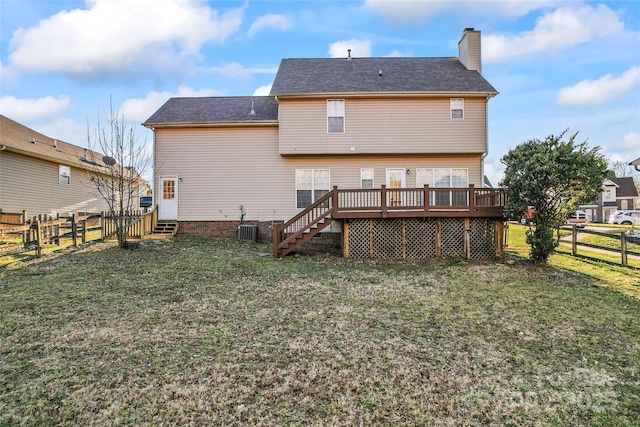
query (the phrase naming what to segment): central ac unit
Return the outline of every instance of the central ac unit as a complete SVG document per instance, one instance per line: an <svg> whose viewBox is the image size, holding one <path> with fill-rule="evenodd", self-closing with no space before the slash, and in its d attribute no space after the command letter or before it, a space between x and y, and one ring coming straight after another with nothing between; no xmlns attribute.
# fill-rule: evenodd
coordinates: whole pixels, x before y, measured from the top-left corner
<svg viewBox="0 0 640 427"><path fill-rule="evenodd" d="M238 239L242 241L253 241L253 242L257 241L258 233L258 225L239 225L238 230Z"/></svg>

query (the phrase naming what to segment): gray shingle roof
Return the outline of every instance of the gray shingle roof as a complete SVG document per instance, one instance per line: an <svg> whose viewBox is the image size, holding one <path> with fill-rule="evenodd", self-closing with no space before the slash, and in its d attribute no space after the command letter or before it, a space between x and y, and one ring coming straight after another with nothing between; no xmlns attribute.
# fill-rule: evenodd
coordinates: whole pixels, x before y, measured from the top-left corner
<svg viewBox="0 0 640 427"><path fill-rule="evenodd" d="M497 94L496 90L479 72L469 70L456 58L393 58L387 58L319 59L282 59L270 94L280 96L289 95L322 94L377 93L430 92L477 93Z"/></svg>
<svg viewBox="0 0 640 427"><path fill-rule="evenodd" d="M178 124L215 123L259 122L278 121L278 106L276 101L270 97L259 96L253 97L247 96L243 97L205 97L171 98L142 124L146 126ZM254 107L255 115L251 115L252 98L255 102Z"/></svg>
<svg viewBox="0 0 640 427"><path fill-rule="evenodd" d="M611 180L619 186L616 192L616 198L625 197L637 197L638 195L635 184L632 177L618 177Z"/></svg>

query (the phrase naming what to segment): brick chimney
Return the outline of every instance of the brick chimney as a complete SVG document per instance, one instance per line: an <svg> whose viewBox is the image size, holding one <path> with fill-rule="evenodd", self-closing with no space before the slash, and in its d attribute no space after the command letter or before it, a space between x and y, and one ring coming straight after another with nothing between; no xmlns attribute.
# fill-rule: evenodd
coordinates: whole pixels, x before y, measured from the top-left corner
<svg viewBox="0 0 640 427"><path fill-rule="evenodd" d="M473 29L475 28L465 28L461 39L458 44L459 53L458 58L461 63L469 70L475 70L482 74L481 53L481 32Z"/></svg>

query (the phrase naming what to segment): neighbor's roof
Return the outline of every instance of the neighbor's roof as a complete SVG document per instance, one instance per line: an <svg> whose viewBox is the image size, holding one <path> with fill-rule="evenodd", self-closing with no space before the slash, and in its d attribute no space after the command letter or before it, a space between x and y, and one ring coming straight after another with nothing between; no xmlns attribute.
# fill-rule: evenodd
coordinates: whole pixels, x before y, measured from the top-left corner
<svg viewBox="0 0 640 427"><path fill-rule="evenodd" d="M282 59L270 93L276 96L322 94L340 95L374 93L468 93L485 94L493 96L499 92L477 71L468 70L456 57L446 58L404 58L393 57L391 58L346 58Z"/></svg>
<svg viewBox="0 0 640 427"><path fill-rule="evenodd" d="M24 155L41 158L69 165L81 167L86 169L88 165L86 159L102 159L102 154L46 136L0 114L0 146L6 146L8 150L18 152Z"/></svg>
<svg viewBox="0 0 640 427"><path fill-rule="evenodd" d="M278 122L278 106L276 100L270 97L260 96L253 97L246 96L242 97L205 97L171 98L142 124L149 127L161 125L202 124L244 123L255 123ZM252 106L255 114L251 114Z"/></svg>
<svg viewBox="0 0 640 427"><path fill-rule="evenodd" d="M638 195L637 189L636 189L634 181L632 177L622 177L618 178L611 179L619 186L616 191L616 197L618 198L633 197L637 197Z"/></svg>

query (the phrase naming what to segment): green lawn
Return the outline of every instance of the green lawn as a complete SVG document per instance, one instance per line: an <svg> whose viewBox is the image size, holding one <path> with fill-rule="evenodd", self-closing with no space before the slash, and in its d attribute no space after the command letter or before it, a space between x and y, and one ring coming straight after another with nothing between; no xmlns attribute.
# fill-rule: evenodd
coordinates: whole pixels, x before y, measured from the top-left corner
<svg viewBox="0 0 640 427"><path fill-rule="evenodd" d="M449 261L416 263L357 261L328 256L271 258L269 246L206 239L182 238L167 244L147 243L132 251L119 251L112 243L91 245L77 252L54 255L0 269L0 425L574 425L626 426L637 423L640 410L640 300L615 290L597 277L571 272L561 267L536 267L513 252L507 256L516 263Z"/></svg>

